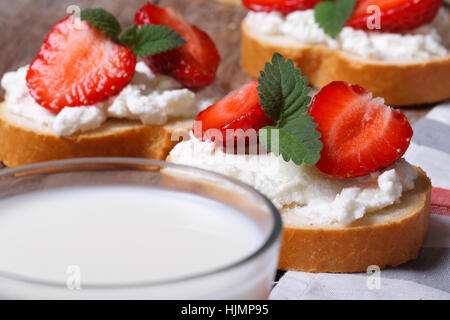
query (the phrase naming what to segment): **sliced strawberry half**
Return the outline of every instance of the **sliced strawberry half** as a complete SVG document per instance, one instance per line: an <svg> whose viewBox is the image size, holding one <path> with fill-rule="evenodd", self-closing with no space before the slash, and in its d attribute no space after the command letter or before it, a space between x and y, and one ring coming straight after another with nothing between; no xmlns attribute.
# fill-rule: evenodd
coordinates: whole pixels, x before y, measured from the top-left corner
<svg viewBox="0 0 450 320"><path fill-rule="evenodd" d="M323 0L243 0L244 6L253 11L260 12L267 12L276 11L285 14L298 10L304 10L313 8L318 2L325 1Z"/></svg>
<svg viewBox="0 0 450 320"><path fill-rule="evenodd" d="M374 15L374 12L367 13L367 7L374 5L379 7L380 17L380 30L372 29L375 31L398 32L410 30L431 22L436 16L440 7L442 6L444 0L358 0L353 14L347 22L347 25L357 29L362 29L369 30L367 21L369 17Z"/></svg>
<svg viewBox="0 0 450 320"><path fill-rule="evenodd" d="M401 157L408 148L413 132L408 120L402 111L393 109L385 105L382 98L375 98L363 88L357 85L350 85L344 82L333 82L321 89L319 93L314 97L309 109L310 114L318 125L317 129L322 135L321 140L323 144L320 160L316 165L319 170L333 177L342 178L361 176L388 166Z"/></svg>
<svg viewBox="0 0 450 320"><path fill-rule="evenodd" d="M148 3L136 13L135 21L139 26L147 24L163 25L174 30L182 36L187 43L179 48L152 56L145 59L150 68L155 72L170 75L176 79L185 86L189 88L198 88L206 86L213 82L221 59L214 43L206 33L188 22L179 12L172 8L162 8Z"/></svg>
<svg viewBox="0 0 450 320"><path fill-rule="evenodd" d="M250 129L254 129L255 134L261 128L265 126L274 124L274 121L267 117L261 107L257 90L258 82L255 80L228 94L220 101L200 113L194 121L200 121L202 125L202 130L194 130L194 134L197 138L205 140L210 139L213 134L207 132L211 129L220 130L222 141L228 141L232 138L239 138L239 134L243 134ZM244 131L235 132L240 128Z"/></svg>
<svg viewBox="0 0 450 320"><path fill-rule="evenodd" d="M70 16L59 22L53 27L39 50L38 55L29 68L26 80L30 93L37 102L44 107L54 112L58 112L64 107L71 107L95 104L119 93L131 80L135 72L136 58L132 51L128 48L115 43L86 22Z"/></svg>

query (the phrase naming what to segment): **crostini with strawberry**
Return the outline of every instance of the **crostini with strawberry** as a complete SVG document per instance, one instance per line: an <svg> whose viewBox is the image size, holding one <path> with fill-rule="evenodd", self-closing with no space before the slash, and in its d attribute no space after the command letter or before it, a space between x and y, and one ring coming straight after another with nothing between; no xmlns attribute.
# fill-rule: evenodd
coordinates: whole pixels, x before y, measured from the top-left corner
<svg viewBox="0 0 450 320"><path fill-rule="evenodd" d="M428 229L431 184L425 173L402 158L410 143L413 133L411 126L402 111L388 107L382 98L376 97L359 85L353 85L340 81L330 82L311 99L307 80L292 62L276 52L256 81L246 84L199 114L196 119L191 139L180 143L169 153L168 162L197 166L231 176L251 185L267 196L282 213L284 232L279 268L287 270L300 270L312 272L361 272L371 265L377 265L381 268L398 265L416 257Z"/></svg>
<svg viewBox="0 0 450 320"><path fill-rule="evenodd" d="M87 9L81 12L81 17L68 16L54 25L39 50L37 56L31 64L3 76L2 85L6 93L5 102L0 105L0 130L2 138L0 145L0 160L10 167L48 160L80 157L107 156L143 157L164 159L183 133L191 128L192 117L205 107L215 101L215 96L220 94L220 86L215 79L220 57L214 43L206 33L188 22L176 9L158 7L149 3L136 12L135 23L124 30L113 15L102 9Z"/></svg>

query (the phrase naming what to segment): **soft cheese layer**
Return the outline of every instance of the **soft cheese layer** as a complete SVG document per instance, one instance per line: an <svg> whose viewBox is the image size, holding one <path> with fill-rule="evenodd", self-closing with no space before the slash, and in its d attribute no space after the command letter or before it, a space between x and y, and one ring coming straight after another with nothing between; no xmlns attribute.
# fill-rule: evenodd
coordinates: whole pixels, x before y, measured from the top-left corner
<svg viewBox="0 0 450 320"><path fill-rule="evenodd" d="M56 115L36 103L29 93L26 83L26 77L28 66L21 67L17 71L5 73L0 83L7 93L6 107L9 111L35 122L42 126L51 128L57 136L67 136L79 131L83 132L98 128L109 118L140 120L143 124L154 125L161 125L167 122L170 118L195 116L201 110L215 103L220 84L216 83L196 93L184 88L172 78L162 75L154 75L144 62L138 62L136 66L136 72L130 84L123 89L120 94L94 106L64 107L60 113Z"/></svg>
<svg viewBox="0 0 450 320"><path fill-rule="evenodd" d="M242 155L228 154L211 142L203 142L192 137L190 140L179 143L170 153L170 161L175 163L195 166L213 171L239 179L252 186L270 198L281 211L285 223L294 224L302 224L306 223L322 225L339 224L348 224L362 217L367 213L384 208L393 204L401 198L403 192L414 188L414 182L417 177L417 172L411 165L402 159L396 162L387 169L362 177L347 179L338 179L332 178L318 171L314 166L306 165L297 166L292 162L286 162L281 158L272 153L260 155Z"/></svg>
<svg viewBox="0 0 450 320"><path fill-rule="evenodd" d="M449 54L450 42L450 18L445 9L441 9L432 23L403 34L393 33L369 32L354 29L350 27L344 27L338 37L334 39L324 33L315 21L313 10L295 11L285 16L275 12L268 13L260 12L249 12L245 20L255 33L271 36L289 36L303 43L324 44L332 48L339 49L355 54L364 58L374 59L384 61L405 62L425 60L444 57Z"/></svg>

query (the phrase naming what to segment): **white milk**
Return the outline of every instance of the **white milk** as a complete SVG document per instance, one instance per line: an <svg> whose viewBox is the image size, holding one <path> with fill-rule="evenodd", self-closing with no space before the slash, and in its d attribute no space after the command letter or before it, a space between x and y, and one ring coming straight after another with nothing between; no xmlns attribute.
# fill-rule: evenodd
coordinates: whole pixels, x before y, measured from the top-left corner
<svg viewBox="0 0 450 320"><path fill-rule="evenodd" d="M141 187L111 186L66 188L36 192L7 199L0 201L0 271L47 282L57 282L65 286L71 276L72 285L79 283L83 292L83 286L98 285L123 285L175 279L217 269L239 261L255 252L264 242L263 233L253 221L231 208L212 200L179 192ZM12 286L8 292L8 284L3 284L0 279L0 296L16 296L30 298L41 295L27 287L23 289ZM189 286L187 296L181 291L167 295L161 290L161 296L150 295L151 298L202 296L193 286ZM43 298L65 298L66 291L55 297L49 291ZM207 295L213 295L214 280L210 280ZM216 281L221 289L224 279ZM104 291L98 298L108 297ZM240 278L233 274L233 279Z"/></svg>

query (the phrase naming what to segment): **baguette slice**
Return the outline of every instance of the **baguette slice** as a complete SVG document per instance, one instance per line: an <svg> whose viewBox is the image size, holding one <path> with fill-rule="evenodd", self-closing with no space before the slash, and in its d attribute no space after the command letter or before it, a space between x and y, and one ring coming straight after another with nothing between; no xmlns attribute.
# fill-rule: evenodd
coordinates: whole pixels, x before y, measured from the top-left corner
<svg viewBox="0 0 450 320"><path fill-rule="evenodd" d="M416 258L428 231L431 189L431 183L424 171L417 167L418 175L414 189L404 193L398 203L381 210L368 214L350 225L342 226L322 226L303 224L293 225L285 222L279 264L279 268L285 270L300 270L310 272L365 272L369 266L376 265L381 269L387 266L395 266Z"/></svg>
<svg viewBox="0 0 450 320"><path fill-rule="evenodd" d="M333 49L321 44L305 44L289 36L267 36L254 33L244 20L241 25L242 38L241 49L241 63L244 70L252 77L259 77L259 71L263 70L265 62L269 62L274 52L278 52L284 56L293 60L296 66L301 68L303 73L314 87L319 88L335 80L341 80L353 84L359 84L377 97L383 97L388 105L402 106L423 104L436 102L450 98L450 54L444 58L408 63L391 63L375 60L365 59L338 49Z"/></svg>
<svg viewBox="0 0 450 320"><path fill-rule="evenodd" d="M61 159L85 157L134 157L151 158L161 160L165 159L172 148L178 143L181 136L188 136L188 132L192 129L193 119L175 119L164 125L144 125L138 121L111 119L106 121L100 128L83 133L76 133L68 137L60 137L54 134L49 128L41 127L32 121L9 112L5 107L5 103L0 103L0 161L10 167L14 167L38 162Z"/></svg>

